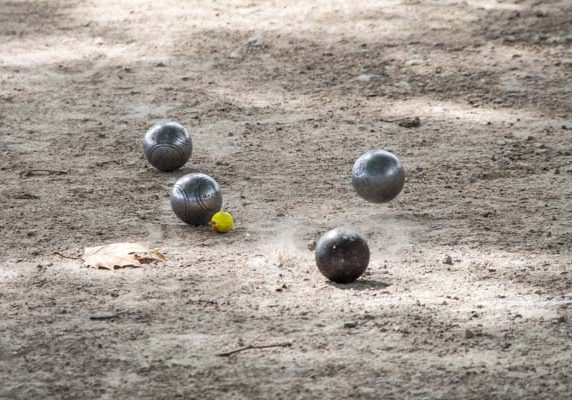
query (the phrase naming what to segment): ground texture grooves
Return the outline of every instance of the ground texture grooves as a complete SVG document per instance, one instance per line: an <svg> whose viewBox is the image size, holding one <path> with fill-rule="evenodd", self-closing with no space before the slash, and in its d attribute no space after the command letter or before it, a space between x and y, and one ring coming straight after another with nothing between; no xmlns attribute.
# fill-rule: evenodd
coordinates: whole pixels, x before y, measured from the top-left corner
<svg viewBox="0 0 572 400"><path fill-rule="evenodd" d="M569 216L572 211L572 72L571 5L569 1L307 1L60 0L13 0L0 3L0 383L0 399L203 398L567 399L571 397L572 228ZM168 195L176 179L190 172L207 173L221 185L225 208L236 216L236 229L227 236L183 225L171 211ZM309 245L328 229L348 225L367 236L372 259L364 277L350 286L328 284L317 270ZM407 173L403 192L385 207L366 203L354 193L349 179L355 157L374 147L397 153ZM145 242L166 252L170 260L164 265L137 270L95 271L53 254L80 256L85 246L130 240ZM194 155L182 170L162 174L146 164L141 139L154 122L176 119L192 130ZM217 355L250 346L269 346L288 343L292 346L252 349L223 357Z"/></svg>

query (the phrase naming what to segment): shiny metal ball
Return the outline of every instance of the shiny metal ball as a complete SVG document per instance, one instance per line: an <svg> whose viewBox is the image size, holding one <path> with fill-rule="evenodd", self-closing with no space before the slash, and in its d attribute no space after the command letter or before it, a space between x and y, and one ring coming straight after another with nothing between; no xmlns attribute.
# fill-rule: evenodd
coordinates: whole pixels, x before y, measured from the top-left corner
<svg viewBox="0 0 572 400"><path fill-rule="evenodd" d="M337 228L327 232L318 240L315 250L315 257L318 268L325 277L337 283L349 283L353 282L361 276L365 271L368 265L370 257L369 248L365 239L357 232L348 228Z"/></svg>
<svg viewBox="0 0 572 400"><path fill-rule="evenodd" d="M384 150L373 150L365 153L358 158L354 164L352 171L351 183L358 195L369 202L378 203L388 202L395 198L400 193L403 188L405 179L405 173L400 161L394 154Z"/></svg>
<svg viewBox="0 0 572 400"><path fill-rule="evenodd" d="M151 165L162 171L171 171L180 168L187 162L191 155L192 151L192 140L190 132L183 126L176 122L163 122L155 125L148 130L144 136L143 145L144 154Z"/></svg>
<svg viewBox="0 0 572 400"><path fill-rule="evenodd" d="M172 208L176 215L183 221L192 225L203 225L209 223L213 215L221 209L222 205L222 196L219 184L214 179L207 175L199 173L191 173L178 179L172 189L170 195L170 200Z"/></svg>

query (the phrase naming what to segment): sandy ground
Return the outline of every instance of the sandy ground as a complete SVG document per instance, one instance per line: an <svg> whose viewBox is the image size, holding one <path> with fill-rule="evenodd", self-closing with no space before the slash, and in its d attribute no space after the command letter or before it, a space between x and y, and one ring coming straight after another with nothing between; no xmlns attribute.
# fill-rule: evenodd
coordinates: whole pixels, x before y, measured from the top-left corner
<svg viewBox="0 0 572 400"><path fill-rule="evenodd" d="M0 399L293 399L570 399L572 395L572 221L572 1L509 0L264 1L0 0ZM217 178L223 189L225 208L237 217L237 229L227 236L182 224L171 211L167 194L176 178L197 170ZM344 224L366 234L373 255L367 272L357 283L333 285L318 273L309 244L327 230ZM372 147L390 149L400 157L407 171L406 189L388 205L369 204L354 194L348 179L354 159ZM146 129L159 120L177 120L193 130L194 154L186 167L173 173L157 173L142 157L141 138ZM169 262L144 268L109 271L89 269L53 253L80 256L84 247L128 240L142 242L166 252ZM283 344L292 346L246 351L226 357L216 354L246 346ZM421 126L407 124L417 116Z"/></svg>

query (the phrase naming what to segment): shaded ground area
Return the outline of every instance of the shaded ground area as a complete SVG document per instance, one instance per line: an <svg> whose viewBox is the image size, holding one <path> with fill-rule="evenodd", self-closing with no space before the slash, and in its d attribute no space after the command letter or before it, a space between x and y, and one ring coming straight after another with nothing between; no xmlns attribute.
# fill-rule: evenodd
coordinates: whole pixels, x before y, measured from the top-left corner
<svg viewBox="0 0 572 400"><path fill-rule="evenodd" d="M0 298L0 398L287 398L568 399L572 394L570 356L572 305L571 248L572 144L572 4L568 1L315 1L86 1L1 1L0 7ZM236 216L237 229L219 237L206 228L191 228L180 223L170 209L168 192L177 178L192 171L206 172L222 184L225 208ZM352 285L330 285L318 272L308 245L326 230L342 225L352 226L367 235L373 256L366 277ZM395 201L379 207L357 198L348 181L353 160L372 147L390 149L400 157L407 171L406 189ZM178 120L193 131L194 153L186 168L169 174L154 171L142 158L141 136L155 121ZM167 252L168 263L139 270L95 271L53 254L80 255L84 247L125 240L142 241ZM224 358L215 354L245 346L291 343L291 347L247 351Z"/></svg>

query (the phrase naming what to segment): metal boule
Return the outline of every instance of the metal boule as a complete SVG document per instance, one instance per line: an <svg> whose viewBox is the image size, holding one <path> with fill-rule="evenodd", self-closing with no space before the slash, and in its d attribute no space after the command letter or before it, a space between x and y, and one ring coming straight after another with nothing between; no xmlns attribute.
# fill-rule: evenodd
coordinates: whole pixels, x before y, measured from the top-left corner
<svg viewBox="0 0 572 400"><path fill-rule="evenodd" d="M193 173L184 176L177 180L172 189L170 195L170 200L172 208L178 218L187 223L193 225L204 225L209 223L213 215L221 209L223 200L219 184L214 179L207 175L200 173Z"/></svg>
<svg viewBox="0 0 572 400"><path fill-rule="evenodd" d="M392 153L384 150L371 150L360 156L355 162L352 171L351 183L358 195L369 202L378 203L382 203L391 201L400 193L403 188L405 179L405 173L401 163L397 157Z"/></svg>
<svg viewBox="0 0 572 400"><path fill-rule="evenodd" d="M337 283L351 283L358 279L365 271L368 265L370 257L369 247L365 239L357 232L348 228L337 228L327 232L321 236L316 245L315 252L315 258L319 270L326 278Z"/></svg>
<svg viewBox="0 0 572 400"><path fill-rule="evenodd" d="M180 168L187 162L191 155L192 151L192 138L190 133L185 127L178 123L173 121L159 123L150 128L146 133L143 142L143 148L145 156L151 165L159 170L167 172Z"/></svg>

